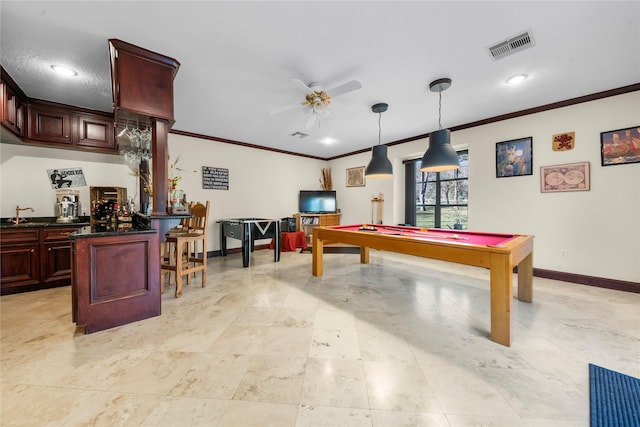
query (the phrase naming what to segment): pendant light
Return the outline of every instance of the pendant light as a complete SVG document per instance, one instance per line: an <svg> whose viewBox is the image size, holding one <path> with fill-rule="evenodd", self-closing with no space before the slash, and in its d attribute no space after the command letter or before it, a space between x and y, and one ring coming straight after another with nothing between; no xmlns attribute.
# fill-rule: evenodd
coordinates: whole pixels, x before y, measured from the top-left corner
<svg viewBox="0 0 640 427"><path fill-rule="evenodd" d="M439 130L431 133L429 137L429 146L422 159L420 170L424 172L439 172L456 169L460 167L457 153L450 143L450 131L447 129L442 129L441 122L441 110L442 92L451 86L451 79L447 78L441 78L430 83L429 87L431 91L439 93L439 114L438 118Z"/></svg>
<svg viewBox="0 0 640 427"><path fill-rule="evenodd" d="M378 144L372 148L372 158L365 170L365 176L369 178L387 178L393 176L393 168L391 163L387 156L387 145L381 145L381 113L387 111L389 105L385 103L378 103L371 107L372 111L379 114L378 123L379 130L378 139Z"/></svg>

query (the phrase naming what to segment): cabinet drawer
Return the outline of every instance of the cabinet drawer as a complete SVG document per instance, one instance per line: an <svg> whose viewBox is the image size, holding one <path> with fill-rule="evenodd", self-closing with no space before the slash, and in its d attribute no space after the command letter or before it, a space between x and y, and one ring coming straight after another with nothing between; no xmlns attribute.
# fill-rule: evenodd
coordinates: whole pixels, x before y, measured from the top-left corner
<svg viewBox="0 0 640 427"><path fill-rule="evenodd" d="M78 227L53 227L49 228L45 228L43 231L43 241L49 241L68 240L68 235L74 232L80 228Z"/></svg>
<svg viewBox="0 0 640 427"><path fill-rule="evenodd" d="M23 229L21 230L2 230L0 233L0 242L4 245L11 243L38 242L39 240L39 229Z"/></svg>

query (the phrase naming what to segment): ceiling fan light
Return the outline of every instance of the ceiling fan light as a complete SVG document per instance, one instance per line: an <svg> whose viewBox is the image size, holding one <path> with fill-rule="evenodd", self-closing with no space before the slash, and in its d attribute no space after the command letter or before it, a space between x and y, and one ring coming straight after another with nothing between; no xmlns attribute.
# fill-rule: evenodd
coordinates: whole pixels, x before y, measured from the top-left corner
<svg viewBox="0 0 640 427"><path fill-rule="evenodd" d="M430 133L429 140L429 146L422 159L420 170L424 172L439 172L456 169L460 167L457 153L450 143L450 132L447 128Z"/></svg>
<svg viewBox="0 0 640 427"><path fill-rule="evenodd" d="M393 167L387 155L387 145L377 145L372 147L372 158L365 170L365 176L369 178L387 178L393 176Z"/></svg>

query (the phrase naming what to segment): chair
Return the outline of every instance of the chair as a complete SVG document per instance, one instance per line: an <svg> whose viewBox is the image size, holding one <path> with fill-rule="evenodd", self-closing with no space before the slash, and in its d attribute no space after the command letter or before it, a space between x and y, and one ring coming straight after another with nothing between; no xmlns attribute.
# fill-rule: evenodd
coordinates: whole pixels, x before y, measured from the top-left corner
<svg viewBox="0 0 640 427"><path fill-rule="evenodd" d="M187 284L190 284L191 274L195 277L195 273L200 271L202 276L202 287L206 287L207 249L206 251L207 231L210 202L208 201L204 204L195 202L190 204L190 211L192 215L181 228L177 227L167 232L164 252L161 263L161 289L164 293L165 275L175 272L176 282L175 298L180 297L183 290L183 276L187 276Z"/></svg>

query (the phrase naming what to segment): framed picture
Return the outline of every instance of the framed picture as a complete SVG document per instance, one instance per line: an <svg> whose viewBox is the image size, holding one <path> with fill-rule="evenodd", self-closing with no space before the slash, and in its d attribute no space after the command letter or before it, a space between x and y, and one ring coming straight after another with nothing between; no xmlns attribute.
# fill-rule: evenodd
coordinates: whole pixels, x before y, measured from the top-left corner
<svg viewBox="0 0 640 427"><path fill-rule="evenodd" d="M508 177L528 175L532 175L532 137L527 137L518 139L496 143L496 177Z"/></svg>
<svg viewBox="0 0 640 427"><path fill-rule="evenodd" d="M575 191L586 191L590 190L590 177L589 162L576 163L550 166L544 166L540 168L541 189L541 193Z"/></svg>
<svg viewBox="0 0 640 427"><path fill-rule="evenodd" d="M640 162L640 126L604 132L601 133L601 158L602 166L616 165Z"/></svg>
<svg viewBox="0 0 640 427"><path fill-rule="evenodd" d="M362 167L346 168L346 187L360 187L365 186L365 166L360 166Z"/></svg>

